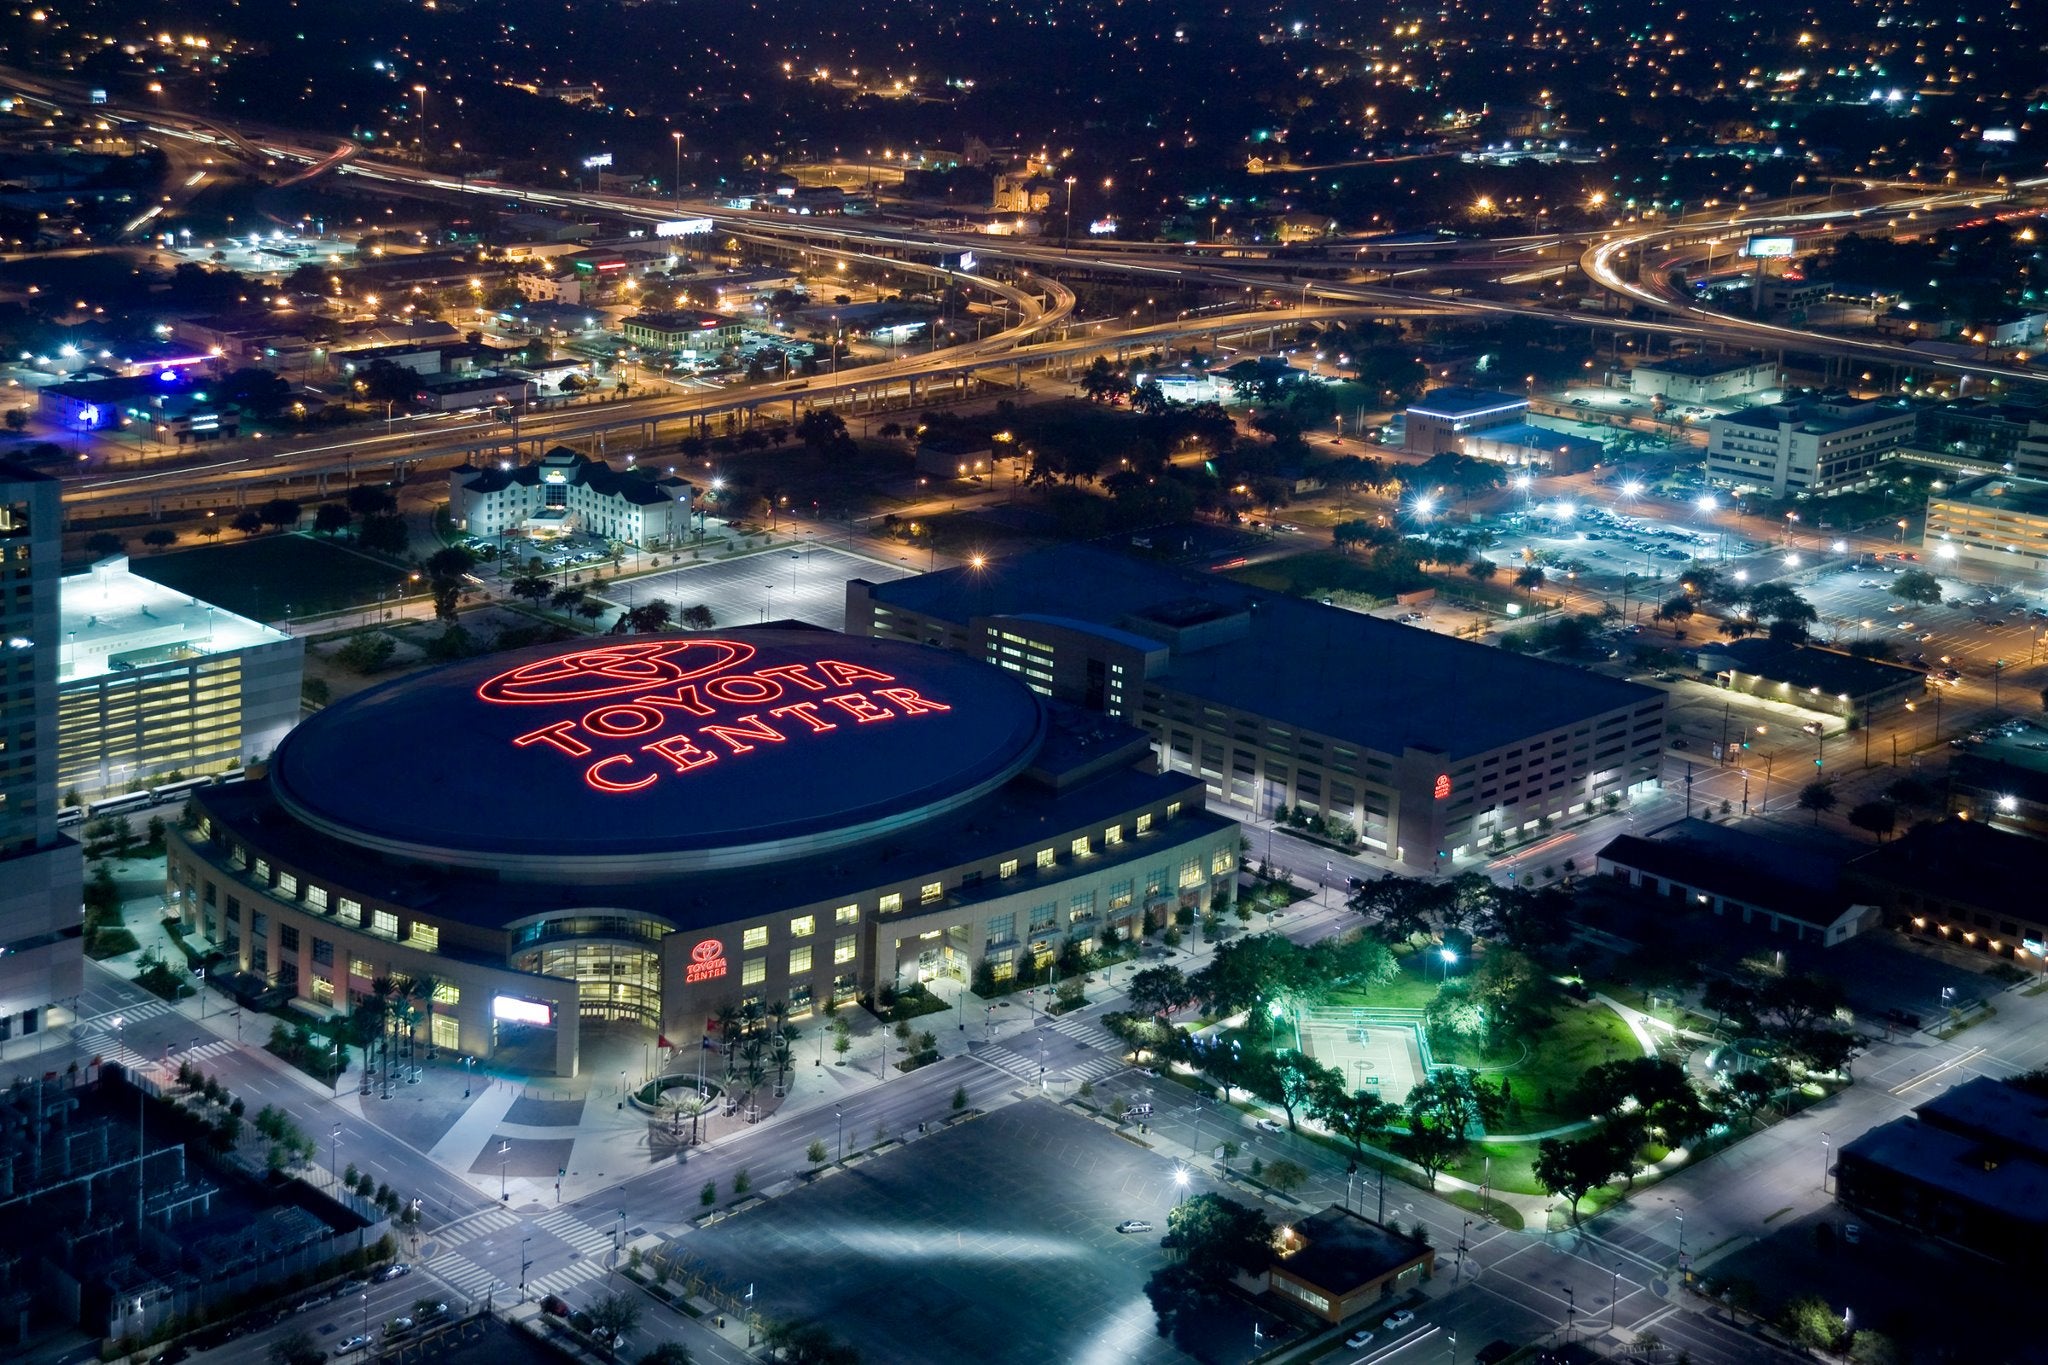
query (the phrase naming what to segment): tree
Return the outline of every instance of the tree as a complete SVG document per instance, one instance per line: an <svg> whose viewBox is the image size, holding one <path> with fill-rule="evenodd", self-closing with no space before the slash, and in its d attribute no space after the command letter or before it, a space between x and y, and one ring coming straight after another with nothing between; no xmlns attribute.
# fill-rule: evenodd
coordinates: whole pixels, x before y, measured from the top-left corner
<svg viewBox="0 0 2048 1365"><path fill-rule="evenodd" d="M800 1320L765 1323L762 1332L762 1344L780 1365L858 1365L858 1353L832 1336L827 1328L816 1322Z"/></svg>
<svg viewBox="0 0 2048 1365"><path fill-rule="evenodd" d="M142 535L142 539L145 544L156 549L165 549L176 543L178 537L175 531L167 527L152 527Z"/></svg>
<svg viewBox="0 0 2048 1365"><path fill-rule="evenodd" d="M604 1331L607 1354L615 1358L619 1339L637 1326L641 1316L640 1300L630 1292L618 1291L603 1295L587 1309L593 1326Z"/></svg>
<svg viewBox="0 0 2048 1365"><path fill-rule="evenodd" d="M1312 1112L1318 1104L1330 1104L1334 1095L1343 1093L1343 1075L1337 1069L1322 1066L1301 1052L1290 1052L1272 1061L1270 1077L1276 1093L1272 1096L1284 1109L1290 1131L1298 1131L1297 1111L1306 1109Z"/></svg>
<svg viewBox="0 0 2048 1365"><path fill-rule="evenodd" d="M388 635L373 631L361 631L351 636L336 652L335 659L338 664L360 674L368 675L376 672L388 664L395 651L395 643Z"/></svg>
<svg viewBox="0 0 2048 1365"><path fill-rule="evenodd" d="M11 408L6 411L4 415L5 426L9 431L17 433L25 431L31 416L26 408Z"/></svg>
<svg viewBox="0 0 2048 1365"><path fill-rule="evenodd" d="M510 590L514 596L524 599L538 606L549 597L552 589L548 580L542 576L530 573L517 576L510 585Z"/></svg>
<svg viewBox="0 0 2048 1365"><path fill-rule="evenodd" d="M1944 595L1940 582L1934 575L1923 570L1913 569L1898 574L1889 585L1890 594L1906 602L1930 605L1942 603Z"/></svg>
<svg viewBox="0 0 2048 1365"><path fill-rule="evenodd" d="M687 1348L677 1341L666 1341L658 1344L638 1357L636 1365L692 1365L693 1358Z"/></svg>
<svg viewBox="0 0 2048 1365"><path fill-rule="evenodd" d="M684 628L695 631L712 630L716 624L714 615L706 605L697 604L683 609L680 615L680 623Z"/></svg>
<svg viewBox="0 0 2048 1365"><path fill-rule="evenodd" d="M1600 1131L1582 1138L1572 1139L1545 1139L1540 1142L1532 1171L1538 1183L1548 1194L1568 1199L1570 1221L1577 1225L1579 1204L1591 1190L1607 1183L1615 1174L1615 1145Z"/></svg>
<svg viewBox="0 0 2048 1365"><path fill-rule="evenodd" d="M844 420L837 413L825 408L812 408L797 421L794 428L797 438L814 451L821 453L851 445Z"/></svg>
<svg viewBox="0 0 2048 1365"><path fill-rule="evenodd" d="M670 604L663 600L656 600L634 606L622 618L634 633L653 633L667 629L671 621L672 609Z"/></svg>
<svg viewBox="0 0 2048 1365"><path fill-rule="evenodd" d="M326 1352L318 1346L309 1332L302 1329L293 1331L274 1343L269 1350L270 1365L318 1365L326 1359Z"/></svg>
<svg viewBox="0 0 2048 1365"><path fill-rule="evenodd" d="M815 1139L806 1147L806 1158L814 1168L822 1166L828 1159L831 1154L830 1148L820 1139Z"/></svg>
<svg viewBox="0 0 2048 1365"><path fill-rule="evenodd" d="M1891 804L1881 800L1860 802L1849 810L1847 817L1849 823L1875 835L1880 843L1895 830L1897 819L1895 809Z"/></svg>
<svg viewBox="0 0 2048 1365"><path fill-rule="evenodd" d="M1790 1076L1777 1062L1767 1062L1735 1074L1729 1081L1724 1094L1729 1107L1754 1127L1758 1117L1780 1090L1790 1083Z"/></svg>
<svg viewBox="0 0 2048 1365"><path fill-rule="evenodd" d="M320 504L315 510L314 529L317 533L333 536L345 531L352 523L354 517L345 504L329 502Z"/></svg>
<svg viewBox="0 0 2048 1365"><path fill-rule="evenodd" d="M364 518L395 513L397 506L396 498L388 485L360 484L349 489L345 499L347 507L355 516Z"/></svg>
<svg viewBox="0 0 2048 1365"><path fill-rule="evenodd" d="M93 533L86 539L86 549L97 558L121 553L125 546L125 542L121 536L102 531Z"/></svg>
<svg viewBox="0 0 2048 1365"><path fill-rule="evenodd" d="M1817 826L1820 814L1833 810L1838 802L1832 784L1825 781L1814 781L1803 786L1797 796L1797 805L1813 814L1813 825Z"/></svg>
<svg viewBox="0 0 2048 1365"><path fill-rule="evenodd" d="M1302 1165L1290 1159L1283 1158L1274 1161L1265 1167L1264 1178L1266 1184L1284 1194L1291 1194L1307 1182L1310 1172Z"/></svg>
<svg viewBox="0 0 2048 1365"><path fill-rule="evenodd" d="M1687 621L1696 613L1692 598L1682 594L1665 601L1654 614L1656 620L1669 624Z"/></svg>
<svg viewBox="0 0 2048 1365"><path fill-rule="evenodd" d="M247 536L252 536L263 529L265 523L263 518L256 509L245 508L234 515L230 522L231 527Z"/></svg>
<svg viewBox="0 0 2048 1365"><path fill-rule="evenodd" d="M1214 1193L1204 1193L1183 1200L1169 1211L1162 1246L1177 1254L1182 1264L1206 1281L1225 1281L1240 1273L1258 1274L1270 1266L1273 1229L1261 1211Z"/></svg>
<svg viewBox="0 0 2048 1365"><path fill-rule="evenodd" d="M1345 1093L1341 1089L1319 1096L1320 1104L1310 1112L1318 1121L1351 1144L1355 1157L1364 1157L1366 1140L1389 1128L1400 1119L1402 1112L1398 1106L1383 1101L1377 1092L1362 1090Z"/></svg>
<svg viewBox="0 0 2048 1365"><path fill-rule="evenodd" d="M264 524L280 529L296 526L301 516L301 505L292 499L278 498L265 501L257 510L257 515Z"/></svg>
<svg viewBox="0 0 2048 1365"><path fill-rule="evenodd" d="M363 519L355 532L355 541L360 548L393 556L403 556L409 548L410 538L404 519L397 514L376 514Z"/></svg>
<svg viewBox="0 0 2048 1365"><path fill-rule="evenodd" d="M1184 1005L1192 998L1185 975L1177 967L1163 966L1140 971L1131 978L1127 991L1133 1011L1161 1019Z"/></svg>
<svg viewBox="0 0 2048 1365"><path fill-rule="evenodd" d="M1780 1324L1797 1343L1810 1349L1833 1352L1841 1344L1848 1331L1845 1319L1820 1297L1809 1294L1798 1296L1788 1301L1781 1311Z"/></svg>

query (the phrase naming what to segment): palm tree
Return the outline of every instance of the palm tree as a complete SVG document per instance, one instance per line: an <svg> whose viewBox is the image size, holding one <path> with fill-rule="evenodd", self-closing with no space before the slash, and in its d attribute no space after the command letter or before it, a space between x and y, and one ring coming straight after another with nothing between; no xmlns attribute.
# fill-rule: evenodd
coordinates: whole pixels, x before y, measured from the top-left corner
<svg viewBox="0 0 2048 1365"><path fill-rule="evenodd" d="M721 1054L727 1065L727 1076L731 1074L731 1060L738 1041L741 1014L737 1004L728 1003L721 1006L716 1015L716 1022Z"/></svg>
<svg viewBox="0 0 2048 1365"><path fill-rule="evenodd" d="M773 1037L770 1056L777 1073L776 1086L779 1095L786 1087L788 1073L793 1065L793 1050L789 1033L785 1031L777 1031Z"/></svg>
<svg viewBox="0 0 2048 1365"><path fill-rule="evenodd" d="M411 999L421 1003L428 1026L428 1043L429 1055L433 1056L433 1027L435 996L444 983L432 975L421 975L411 979L408 984L408 994Z"/></svg>

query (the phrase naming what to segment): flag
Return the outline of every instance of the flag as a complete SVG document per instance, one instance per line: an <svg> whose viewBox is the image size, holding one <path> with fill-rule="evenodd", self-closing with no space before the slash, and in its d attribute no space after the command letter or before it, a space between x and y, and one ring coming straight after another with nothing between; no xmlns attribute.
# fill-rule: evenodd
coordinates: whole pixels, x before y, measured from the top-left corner
<svg viewBox="0 0 2048 1365"><path fill-rule="evenodd" d="M665 1035L658 1035L657 1044L662 1050L672 1050L673 1046Z"/></svg>

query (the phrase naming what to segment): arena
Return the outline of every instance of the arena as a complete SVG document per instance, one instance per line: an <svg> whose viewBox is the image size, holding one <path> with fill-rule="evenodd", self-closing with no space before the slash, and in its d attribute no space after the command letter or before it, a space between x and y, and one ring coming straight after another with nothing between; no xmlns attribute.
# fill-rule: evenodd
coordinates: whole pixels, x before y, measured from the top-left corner
<svg viewBox="0 0 2048 1365"><path fill-rule="evenodd" d="M193 824L173 832L167 868L172 905L229 963L288 990L315 1012L346 1009L388 977L434 982L429 1032L436 1047L572 1075L586 1024L644 1030L689 1048L722 1006L785 1003L792 1014L938 976L966 983L983 963L999 981L1028 953L1043 966L1063 950L1234 893L1238 826L1205 810L1199 778L1158 773L1145 733L1121 721L1047 700L1001 669L930 647L784 625L549 646L409 675L320 711L287 736L264 771L199 794Z"/></svg>

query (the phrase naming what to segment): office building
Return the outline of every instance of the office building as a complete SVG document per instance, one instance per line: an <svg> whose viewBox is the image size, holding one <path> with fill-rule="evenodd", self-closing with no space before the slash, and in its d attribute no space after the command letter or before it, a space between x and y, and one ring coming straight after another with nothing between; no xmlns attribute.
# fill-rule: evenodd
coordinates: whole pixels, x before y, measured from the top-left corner
<svg viewBox="0 0 2048 1365"><path fill-rule="evenodd" d="M1720 403L1776 386L1779 376L1775 362L1748 358L1692 354L1642 361L1629 374L1629 388L1635 394L1663 398L1674 404Z"/></svg>
<svg viewBox="0 0 2048 1365"><path fill-rule="evenodd" d="M1713 484L1781 496L1834 490L1863 481L1883 458L1914 438L1917 418L1905 404L1862 401L1840 393L1796 397L1710 419L1706 475Z"/></svg>
<svg viewBox="0 0 2048 1365"><path fill-rule="evenodd" d="M579 531L644 548L676 543L688 533L695 488L678 476L639 469L613 470L605 461L592 459L566 447L555 447L534 463L483 468L465 462L449 472L450 514L457 529L485 538L516 534L540 539Z"/></svg>
<svg viewBox="0 0 2048 1365"><path fill-rule="evenodd" d="M1270 817L1282 807L1320 822L1329 836L1420 868L1437 868L1568 816L1614 805L1659 781L1666 699L1661 691L1211 576L1198 577L1094 547L1062 546L879 585L858 579L848 583L848 632L942 646L1015 672L1035 690L1140 725L1168 771L1198 776L1216 808Z"/></svg>
<svg viewBox="0 0 2048 1365"><path fill-rule="evenodd" d="M168 779L231 774L269 755L300 716L304 643L298 638L184 595L131 572L125 556L112 556L62 580L60 658L56 689L58 791L89 803L103 795L158 785Z"/></svg>
<svg viewBox="0 0 2048 1365"><path fill-rule="evenodd" d="M0 1042L41 1030L53 1006L74 1003L83 989L82 848L58 829L58 732L56 708L49 703L57 693L58 670L61 523L60 486L56 479L0 462L0 567L11 589L0 601Z"/></svg>
<svg viewBox="0 0 2048 1365"><path fill-rule="evenodd" d="M743 325L740 319L716 312L643 312L623 320L620 334L630 344L651 351L715 354L733 348L742 339Z"/></svg>

